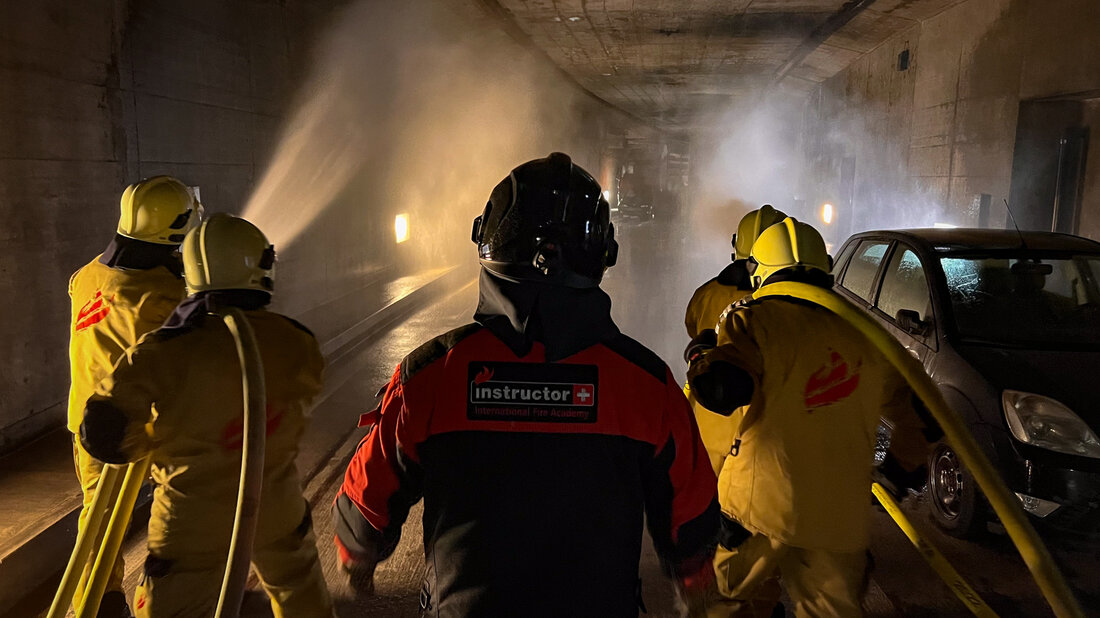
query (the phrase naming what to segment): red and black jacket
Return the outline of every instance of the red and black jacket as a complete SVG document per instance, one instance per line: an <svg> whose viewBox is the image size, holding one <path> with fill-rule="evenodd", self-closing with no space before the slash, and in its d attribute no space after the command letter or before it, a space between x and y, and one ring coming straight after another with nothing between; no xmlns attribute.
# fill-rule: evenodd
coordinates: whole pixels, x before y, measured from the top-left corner
<svg viewBox="0 0 1100 618"><path fill-rule="evenodd" d="M608 338L554 362L546 362L546 346L534 340L522 356L489 329L473 323L427 342L403 360L385 390L377 423L359 445L334 505L337 541L349 554L368 561L385 559L395 547L410 506L425 499L423 524L427 573L421 600L427 615L548 615L637 616L638 570L643 518L666 569L674 576L687 577L708 566L718 529L716 483L688 404L666 365L647 348L615 330Z"/></svg>

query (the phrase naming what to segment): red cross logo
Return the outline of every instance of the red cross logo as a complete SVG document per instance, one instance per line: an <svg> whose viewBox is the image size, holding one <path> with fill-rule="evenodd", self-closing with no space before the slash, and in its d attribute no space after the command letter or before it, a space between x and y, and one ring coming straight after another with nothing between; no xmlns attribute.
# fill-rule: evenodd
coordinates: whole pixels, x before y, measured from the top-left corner
<svg viewBox="0 0 1100 618"><path fill-rule="evenodd" d="M588 404L590 399L592 398L592 389L591 385L574 385L573 390L573 395L574 401L578 401L582 404Z"/></svg>

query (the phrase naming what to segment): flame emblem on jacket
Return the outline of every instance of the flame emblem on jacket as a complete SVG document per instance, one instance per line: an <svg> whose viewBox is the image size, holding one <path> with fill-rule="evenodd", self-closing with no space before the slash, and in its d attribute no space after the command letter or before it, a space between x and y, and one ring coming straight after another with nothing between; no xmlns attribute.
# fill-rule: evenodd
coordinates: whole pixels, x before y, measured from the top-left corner
<svg viewBox="0 0 1100 618"><path fill-rule="evenodd" d="M851 370L846 360L838 352L830 350L830 358L826 363L810 376L804 388L804 403L809 411L840 402L853 394L860 382L859 363Z"/></svg>
<svg viewBox="0 0 1100 618"><path fill-rule="evenodd" d="M93 298L86 303L79 311L76 319L75 330L81 331L90 327L106 318L110 312L111 308L110 302L113 302L113 297L109 300L104 298L101 291L97 291Z"/></svg>
<svg viewBox="0 0 1100 618"><path fill-rule="evenodd" d="M474 384L478 385L482 384L491 380L494 374L494 372L487 367L483 367L481 371L474 377Z"/></svg>

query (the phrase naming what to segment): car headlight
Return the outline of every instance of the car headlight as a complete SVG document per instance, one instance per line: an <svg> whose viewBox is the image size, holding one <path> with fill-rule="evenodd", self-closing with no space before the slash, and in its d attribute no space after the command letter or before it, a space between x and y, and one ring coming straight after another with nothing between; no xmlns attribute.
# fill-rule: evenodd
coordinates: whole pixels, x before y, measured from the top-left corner
<svg viewBox="0 0 1100 618"><path fill-rule="evenodd" d="M1005 418L1014 437L1023 443L1062 453L1100 459L1100 440L1084 421L1067 407L1054 399L1030 393L1006 390L1002 397Z"/></svg>

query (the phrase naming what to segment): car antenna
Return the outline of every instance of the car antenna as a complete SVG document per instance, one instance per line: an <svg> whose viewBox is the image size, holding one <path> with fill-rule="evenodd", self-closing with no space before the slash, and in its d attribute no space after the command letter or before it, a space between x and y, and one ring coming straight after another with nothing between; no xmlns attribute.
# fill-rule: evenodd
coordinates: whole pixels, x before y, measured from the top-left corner
<svg viewBox="0 0 1100 618"><path fill-rule="evenodd" d="M1021 242L1021 248L1027 250L1026 243L1019 228L1017 224L1014 216L1009 205L1007 198L1003 198L1003 201L1006 207L1007 212L1015 230L1016 230Z"/></svg>

